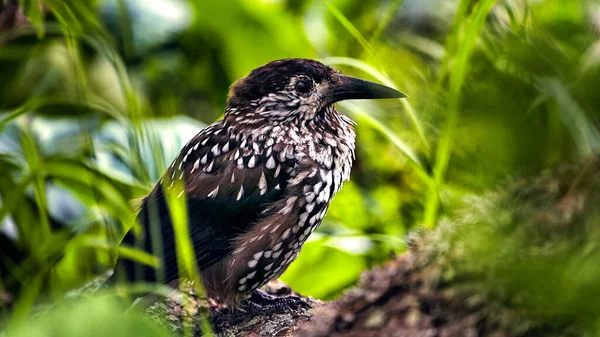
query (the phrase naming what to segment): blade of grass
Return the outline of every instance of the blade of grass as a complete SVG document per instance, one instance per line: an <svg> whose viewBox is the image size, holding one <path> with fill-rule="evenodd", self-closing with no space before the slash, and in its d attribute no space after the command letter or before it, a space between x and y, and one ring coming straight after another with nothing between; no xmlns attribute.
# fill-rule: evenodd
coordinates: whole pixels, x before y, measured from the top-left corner
<svg viewBox="0 0 600 337"><path fill-rule="evenodd" d="M371 75L386 85L393 88L397 89L395 83L387 76L374 68L365 62L354 58L344 57L328 57L322 60L324 63L332 65L336 64L339 65L344 65L361 70ZM411 121L421 141L425 147L427 153L430 147L425 136L422 125L410 103L407 99L399 99L408 114Z"/></svg>
<svg viewBox="0 0 600 337"><path fill-rule="evenodd" d="M450 29L450 33L446 39L446 49L445 58L440 69L436 83L436 92L440 91L447 75L451 68L451 60L455 53L455 49L461 38L463 27L473 0L460 0L458 5L454 20Z"/></svg>
<svg viewBox="0 0 600 337"><path fill-rule="evenodd" d="M23 125L22 129L21 138L22 149L29 169L33 177L34 196L39 210L40 221L39 226L39 237L41 241L50 236L51 230L47 210L47 204L45 188L45 173L43 165L43 160L40 155L32 136L30 134L27 125ZM42 242L37 242L37 244L31 248L35 249Z"/></svg>
<svg viewBox="0 0 600 337"><path fill-rule="evenodd" d="M545 96L554 98L559 108L558 111L560 120L570 133L579 152L583 156L589 156L598 150L600 146L600 132L589 117L589 115L576 100L562 81L557 78L551 77L534 77L535 87Z"/></svg>
<svg viewBox="0 0 600 337"><path fill-rule="evenodd" d="M428 227L433 227L438 214L440 203L440 191L451 156L453 142L458 120L461 91L468 69L470 59L478 38L481 34L487 17L492 7L498 0L485 0L475 4L471 15L462 23L463 10L457 13L454 38L448 42L448 50L453 51L455 45L457 49L454 54L446 54L452 60L452 69L449 75L449 81L447 109L448 113L437 148L434 170L434 184L428 193L425 207L424 224ZM458 8L466 8L471 2L467 0L462 0Z"/></svg>
<svg viewBox="0 0 600 337"><path fill-rule="evenodd" d="M7 321L7 331L9 336L11 331L23 325L29 317L29 314L34 305L37 298L42 288L43 273L39 273L27 284L23 288L23 290L16 300L11 320Z"/></svg>
<svg viewBox="0 0 600 337"><path fill-rule="evenodd" d="M37 37L40 39L44 37L45 30L44 27L44 14L42 10L42 4L37 0L22 0L21 5L25 12L27 18L32 25L36 29Z"/></svg>
<svg viewBox="0 0 600 337"><path fill-rule="evenodd" d="M84 100L66 98L49 96L42 96L40 97L33 97L20 106L10 111L6 112L2 119L0 117L0 132L4 129L9 122L29 112L41 109L54 105L75 105L106 114L108 116L116 119L122 122L125 122L125 120L117 109L109 103L99 98L89 97Z"/></svg>
<svg viewBox="0 0 600 337"><path fill-rule="evenodd" d="M120 30L123 37L122 47L125 52L125 57L129 59L134 57L136 53L134 41L133 32L131 25L131 14L127 5L124 0L117 0L118 14L118 21Z"/></svg>
<svg viewBox="0 0 600 337"><path fill-rule="evenodd" d="M381 58L369 42L360 32L344 15L338 8L333 5L331 1L323 0L324 3L332 14L349 33L356 39L366 52L370 54L378 63L381 68L383 73L387 75L388 74L385 68L384 63Z"/></svg>
<svg viewBox="0 0 600 337"><path fill-rule="evenodd" d="M198 295L202 298L206 298L203 284L198 271L196 263L196 256L193 244L190 238L188 226L188 219L187 204L185 196L185 188L182 180L178 179L171 181L163 180L163 189L170 214L173 226L174 233L178 268L181 278L192 280ZM201 311L201 329L204 336L214 336L206 314L205 312ZM184 334L192 336L193 332L190 325ZM184 285L184 282L179 283Z"/></svg>
<svg viewBox="0 0 600 337"><path fill-rule="evenodd" d="M15 188L10 191L12 193L5 195L3 195L2 206L0 209L0 224L4 219L17 205L19 200L21 200L21 196L25 193L26 189L31 185L34 179L34 175L30 174L23 178L20 182L16 184ZM19 228L19 232L24 232L24 228Z"/></svg>
<svg viewBox="0 0 600 337"><path fill-rule="evenodd" d="M46 0L52 11L58 18L65 36L69 39L80 38L84 40L97 51L113 64L118 76L119 82L124 93L127 106L127 115L131 122L126 124L132 126L133 132L133 136L130 143L132 157L136 159L132 170L143 180L147 180L147 173L144 167L143 162L139 157L140 151L140 143L144 138L144 131L142 127L142 116L140 106L136 92L130 79L124 63L116 49L110 42L109 35L99 22L97 17L85 2L77 2L67 3L56 0Z"/></svg>
<svg viewBox="0 0 600 337"><path fill-rule="evenodd" d="M83 1L42 0L43 2L50 10L60 24L61 28L67 30L76 36L82 36L84 32L88 32L108 37L92 7L93 2Z"/></svg>
<svg viewBox="0 0 600 337"><path fill-rule="evenodd" d="M345 106L354 114L355 114L376 130L381 133L387 138L409 159L408 163L412 166L419 177L428 185L433 183L432 179L428 174L418 157L411 148L398 137L388 128L377 120L372 116L365 112L356 105L346 101Z"/></svg>
<svg viewBox="0 0 600 337"><path fill-rule="evenodd" d="M382 33L389 24L394 17L397 11L404 2L404 0L393 0L388 7L384 13L372 35L368 42L371 44L379 39Z"/></svg>
<svg viewBox="0 0 600 337"><path fill-rule="evenodd" d="M60 180L79 184L84 188L91 188L98 203L108 205L110 212L122 222L123 227L130 228L135 224L135 220L126 200L121 192L116 187L115 182L109 177L89 166L77 161L64 159L60 160L49 160L46 165L46 169L49 175Z"/></svg>
<svg viewBox="0 0 600 337"><path fill-rule="evenodd" d="M124 258L133 260L143 264L157 268L160 263L159 259L155 256L144 251L131 247L120 245L111 244L111 243L107 241L105 236L81 235L72 243L77 247L81 247L94 248L111 252L118 252L119 256Z"/></svg>

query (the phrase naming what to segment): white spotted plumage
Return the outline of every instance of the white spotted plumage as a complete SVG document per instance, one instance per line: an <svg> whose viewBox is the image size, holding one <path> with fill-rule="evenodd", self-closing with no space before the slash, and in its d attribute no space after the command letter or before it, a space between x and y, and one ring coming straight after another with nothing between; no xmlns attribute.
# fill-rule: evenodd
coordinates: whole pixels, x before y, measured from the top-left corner
<svg viewBox="0 0 600 337"><path fill-rule="evenodd" d="M284 223L288 228L280 228L283 224L279 222L260 224L260 219L256 225L261 234L248 237L247 245L241 245L231 252L231 258L227 265L236 270L235 290L246 293L260 286L270 279L281 275L298 254L307 238L321 223L329 203L344 181L348 180L354 156L354 139L353 122L329 106L324 114L305 121L293 121L289 123L278 121L258 127L250 127L252 115L258 118L260 111L239 118L244 111L231 111L233 119L246 122L234 126L220 121L203 130L194 144L189 145L181 159L170 168L174 171L185 171L189 174L227 175L215 180L216 184L204 190L204 194L196 196L212 199L225 198L240 202L257 196L262 197L274 191L281 194L281 202L262 210L260 214L266 218L273 215L293 217L294 221ZM253 247L258 247L257 242L272 242L258 250L248 251ZM337 125L336 130L328 129L323 125ZM293 105L298 104L297 100L289 102ZM227 185L236 186L233 191ZM300 193L290 193L296 190Z"/></svg>

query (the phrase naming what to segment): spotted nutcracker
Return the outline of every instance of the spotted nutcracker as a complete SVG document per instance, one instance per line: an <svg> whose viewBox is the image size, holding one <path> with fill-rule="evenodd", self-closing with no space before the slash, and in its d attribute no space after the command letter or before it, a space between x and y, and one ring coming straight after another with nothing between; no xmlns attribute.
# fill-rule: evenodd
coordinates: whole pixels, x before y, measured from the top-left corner
<svg viewBox="0 0 600 337"><path fill-rule="evenodd" d="M403 98L407 96L394 89L375 83L347 76L317 61L306 59L284 59L271 62L256 69L231 87L224 117L201 131L185 145L154 190L144 199L138 219L143 229L142 248L151 252L153 247L162 246L162 279L167 282L178 278L173 227L163 191L171 186L163 181L183 180L185 191L179 196L187 200L189 233L195 250L197 264L208 296L234 307L242 305L277 307L302 304L298 298L271 298L257 289L267 282L280 276L297 256L307 238L320 224L333 197L349 177L354 157L355 141L354 121L335 110L335 102L351 99ZM138 275L147 281L157 280L156 270L146 266ZM120 260L121 266L132 280L136 266L132 261ZM160 229L160 242L152 242L151 228L153 224ZM130 232L123 242L132 245L136 241Z"/></svg>

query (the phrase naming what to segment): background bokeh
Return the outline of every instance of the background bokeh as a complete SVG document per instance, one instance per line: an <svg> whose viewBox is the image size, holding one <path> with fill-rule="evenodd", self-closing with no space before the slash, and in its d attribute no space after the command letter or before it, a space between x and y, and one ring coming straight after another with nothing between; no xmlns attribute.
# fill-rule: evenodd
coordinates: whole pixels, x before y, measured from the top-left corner
<svg viewBox="0 0 600 337"><path fill-rule="evenodd" d="M184 143L200 130L223 115L229 84L266 62L285 57L315 58L351 75L385 83L411 95L409 99L342 103L338 108L358 122L357 158L350 180L335 199L320 229L314 234L282 279L302 294L330 300L356 282L360 272L406 250L403 239L409 231L432 228L440 217L452 214L465 197L499 187L510 178L534 174L552 166L594 153L600 147L600 94L600 4L591 0L344 0L236 0L202 1L164 0L20 1L21 12L15 10L16 1L4 0L0 2L0 106L0 264L2 294L16 309L16 318L25 317L38 298L60 298L63 293L112 266L123 231L134 223L129 201L148 192Z"/></svg>

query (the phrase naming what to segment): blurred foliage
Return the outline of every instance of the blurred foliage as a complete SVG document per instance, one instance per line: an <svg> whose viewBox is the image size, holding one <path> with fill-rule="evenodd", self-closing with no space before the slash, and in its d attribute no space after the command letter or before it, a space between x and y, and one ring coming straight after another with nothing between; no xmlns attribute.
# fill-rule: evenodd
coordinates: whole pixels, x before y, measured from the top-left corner
<svg viewBox="0 0 600 337"><path fill-rule="evenodd" d="M487 326L501 327L512 336L597 336L599 331L600 313L597 303L600 299L600 248L598 244L600 211L597 206L600 201L600 157L596 155L572 164L563 164L532 177L515 179L499 189L482 195L469 197L464 207L459 207L453 216L442 220L436 230L411 236L417 264L423 267L423 274L428 275L452 298L461 298L472 307L480 307L484 317L488 317Z"/></svg>
<svg viewBox="0 0 600 337"><path fill-rule="evenodd" d="M420 226L433 227L440 215L452 214L466 196L493 188L508 177L533 174L545 168L597 151L600 145L599 118L600 9L593 0L459 0L455 1L433 0L237 0L203 1L164 0L96 0L92 1L22 0L20 6L32 25L0 19L0 245L1 299L14 293L14 316L24 318L40 297L59 298L63 292L112 265L124 230L134 225L129 201L148 192L183 144L199 130L222 116L229 85L255 67L277 58L304 57L320 59L346 73L395 86L412 97L401 101L344 103L339 107L358 122L357 158L351 178L334 201L324 223L283 277L296 291L328 300L355 282L360 271L404 250L403 235ZM0 6L5 17L16 1L2 0Z"/></svg>
<svg viewBox="0 0 600 337"><path fill-rule="evenodd" d="M61 305L36 316L33 320L34 324L24 325L10 331L10 336L25 337L62 336L66 337L89 336L105 336L124 337L134 335L140 335L152 337L169 336L169 331L142 314L133 310L126 315L122 313L128 308L115 301L105 298L95 298L95 299L67 305Z"/></svg>

